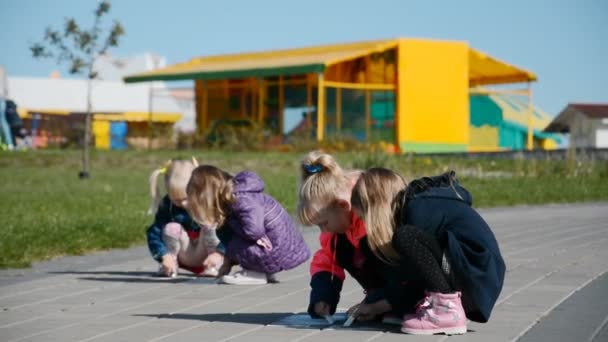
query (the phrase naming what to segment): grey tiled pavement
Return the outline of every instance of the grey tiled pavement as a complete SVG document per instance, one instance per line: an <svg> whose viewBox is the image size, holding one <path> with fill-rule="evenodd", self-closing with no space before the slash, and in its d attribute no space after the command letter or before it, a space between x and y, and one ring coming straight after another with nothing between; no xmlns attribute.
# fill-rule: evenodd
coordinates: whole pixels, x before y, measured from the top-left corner
<svg viewBox="0 0 608 342"><path fill-rule="evenodd" d="M297 328L272 324L289 315L304 311L308 300L308 265L280 274L281 283L273 285L240 287L214 284L211 280L194 278L184 275L174 280L163 280L150 276L157 268L144 247L94 254L82 257L68 257L36 265L32 270L0 270L0 341L228 341L396 341L409 340L432 341L508 341L520 339L543 340L543 335L554 341L560 335L560 329L571 330L572 325L588 324L576 333L576 340L588 340L593 335L599 338L606 336L608 281L591 282L608 271L608 203L486 209L480 211L494 229L508 267L505 285L490 322L486 324L469 323L469 333L462 336L438 336L420 337L401 334L389 327L363 328ZM584 294L588 287L590 292L580 300L598 304L580 306L567 302L570 310L597 310L594 321L579 322L571 320L566 311L551 321L551 312L566 300L576 302L575 292ZM362 290L350 279L345 283L340 308L346 308L362 299ZM311 247L316 250L317 231L309 228L304 234ZM544 335L544 329L552 329Z"/></svg>

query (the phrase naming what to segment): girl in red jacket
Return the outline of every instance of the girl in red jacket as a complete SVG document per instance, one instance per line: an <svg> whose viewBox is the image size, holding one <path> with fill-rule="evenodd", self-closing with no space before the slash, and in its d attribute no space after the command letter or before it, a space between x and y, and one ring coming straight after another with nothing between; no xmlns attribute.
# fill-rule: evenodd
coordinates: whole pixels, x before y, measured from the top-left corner
<svg viewBox="0 0 608 342"><path fill-rule="evenodd" d="M382 262L370 249L363 221L353 212L350 200L352 189L360 175L360 171L345 171L339 166L331 155L311 151L303 160L301 166L301 183L299 190L298 217L304 225L317 225L321 231L320 239L321 249L315 253L310 267L311 279L311 291L308 312L313 317L325 317L335 313L346 271L363 287L366 295L363 301L373 307L385 303L384 299L392 304L390 312L378 307L378 314L358 315L358 320L362 321L401 315L407 307L413 307L416 301L423 293L408 290L409 284L400 279L400 273L395 266Z"/></svg>

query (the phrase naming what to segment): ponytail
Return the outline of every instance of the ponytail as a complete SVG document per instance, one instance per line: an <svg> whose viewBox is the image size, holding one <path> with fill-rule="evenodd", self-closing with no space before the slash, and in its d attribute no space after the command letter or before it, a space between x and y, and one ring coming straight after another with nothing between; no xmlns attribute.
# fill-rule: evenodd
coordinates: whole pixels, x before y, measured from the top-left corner
<svg viewBox="0 0 608 342"><path fill-rule="evenodd" d="M166 173L166 168L161 168L153 171L150 176L149 179L151 202L147 212L148 215L154 215L156 212L161 201L162 197L161 193L158 188L158 181L159 175Z"/></svg>
<svg viewBox="0 0 608 342"><path fill-rule="evenodd" d="M316 216L322 208L326 207L338 199L350 201L350 190L352 185L350 178L352 175L345 173L333 157L328 154L314 151L307 154L301 163L301 174L300 185L298 193L298 203L297 214L300 222L306 225L314 225L314 221Z"/></svg>

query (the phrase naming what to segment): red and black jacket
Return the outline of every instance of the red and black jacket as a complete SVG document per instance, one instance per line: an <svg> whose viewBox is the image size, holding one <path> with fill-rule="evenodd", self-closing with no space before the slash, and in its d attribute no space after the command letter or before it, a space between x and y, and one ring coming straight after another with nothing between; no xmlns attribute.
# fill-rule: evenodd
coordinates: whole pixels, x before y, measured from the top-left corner
<svg viewBox="0 0 608 342"><path fill-rule="evenodd" d="M318 302L326 302L330 307L330 313L334 315L340 298L340 294L345 276L345 270L362 286L366 293L365 302L372 303L382 299L387 299L393 308L393 312L404 312L404 305L410 305L404 301L408 293L416 292L416 299L420 295L419 291L408 290L407 282L402 277L398 267L385 264L374 255L369 246L363 221L351 212L351 225L344 234L321 233L320 238L321 249L314 254L310 267L311 277L311 291L308 312L313 317L318 317L314 312L314 305Z"/></svg>

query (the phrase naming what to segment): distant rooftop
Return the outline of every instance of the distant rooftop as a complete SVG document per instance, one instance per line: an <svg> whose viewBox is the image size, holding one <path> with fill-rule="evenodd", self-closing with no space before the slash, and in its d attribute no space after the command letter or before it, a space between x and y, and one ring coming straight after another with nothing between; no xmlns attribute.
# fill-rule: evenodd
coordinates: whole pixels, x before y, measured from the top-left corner
<svg viewBox="0 0 608 342"><path fill-rule="evenodd" d="M594 104L588 103L569 103L549 125L544 131L549 132L568 133L570 130L570 126L575 117L576 113L581 114L590 119L608 118L608 104L602 104L598 103Z"/></svg>

